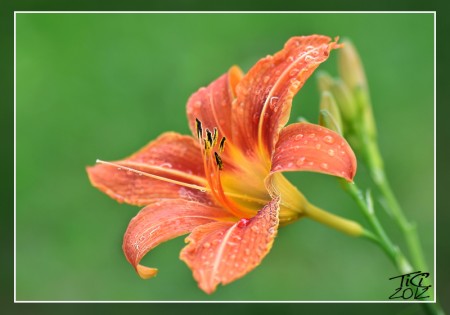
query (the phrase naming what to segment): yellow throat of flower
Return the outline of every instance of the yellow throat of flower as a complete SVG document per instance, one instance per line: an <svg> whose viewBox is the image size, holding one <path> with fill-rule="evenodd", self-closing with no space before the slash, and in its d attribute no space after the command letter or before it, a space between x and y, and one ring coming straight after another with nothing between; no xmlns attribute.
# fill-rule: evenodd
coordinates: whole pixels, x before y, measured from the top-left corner
<svg viewBox="0 0 450 315"><path fill-rule="evenodd" d="M227 149L231 151L226 157L233 162L231 169L227 169L227 165L225 165L221 175L221 181L225 197L230 199L233 204L238 207L239 212L236 215L240 218L248 218L253 216L276 196L280 196L280 210L279 214L280 224L284 225L295 221L303 215L308 203L305 197L280 173L276 173L270 174L270 158L263 159L254 155L250 154L244 156L242 152L229 145Z"/></svg>

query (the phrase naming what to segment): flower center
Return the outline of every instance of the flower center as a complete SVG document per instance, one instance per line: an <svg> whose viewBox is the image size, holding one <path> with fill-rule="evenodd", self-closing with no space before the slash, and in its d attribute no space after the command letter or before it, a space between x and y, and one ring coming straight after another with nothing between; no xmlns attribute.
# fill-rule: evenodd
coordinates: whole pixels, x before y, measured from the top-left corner
<svg viewBox="0 0 450 315"><path fill-rule="evenodd" d="M224 161L221 156L225 147L226 138L224 136L218 143L218 131L215 127L212 132L208 128L203 132L202 123L196 118L196 127L197 135L202 152L204 165L205 175L209 188L209 190L216 201L238 218L252 217L255 213L252 209L244 206L236 201L236 199L242 199L242 197L239 190L232 192L228 185L224 190L222 175L224 164L230 168L226 173L232 172L234 163L230 163L228 154Z"/></svg>
<svg viewBox="0 0 450 315"><path fill-rule="evenodd" d="M218 134L216 127L212 132L207 129L203 133L201 121L196 119L197 134L202 150L206 178L211 192L216 201L238 218L251 218L272 199L266 186L265 181L270 172L271 165L269 156L262 158L253 151L245 152L235 147L231 143L227 144L227 151L223 152L226 140L223 136L217 146ZM272 174L272 181L273 191L282 196L280 207L280 220L281 224L291 222L300 217L304 205L306 200L300 192L280 173Z"/></svg>

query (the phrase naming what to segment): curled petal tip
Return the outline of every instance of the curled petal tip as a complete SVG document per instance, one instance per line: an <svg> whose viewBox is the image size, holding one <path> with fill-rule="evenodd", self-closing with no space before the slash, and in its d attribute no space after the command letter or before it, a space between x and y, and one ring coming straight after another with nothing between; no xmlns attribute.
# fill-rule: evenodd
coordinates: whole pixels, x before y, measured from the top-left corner
<svg viewBox="0 0 450 315"><path fill-rule="evenodd" d="M353 151L345 139L337 133L326 128L317 125L306 123L296 123L284 128L281 133L272 161L272 172L295 171L309 171L322 173L339 177L351 181L356 173L357 161Z"/></svg>
<svg viewBox="0 0 450 315"><path fill-rule="evenodd" d="M139 264L136 266L136 270L139 276L143 279L149 279L156 276L158 272L158 269L154 268L147 267Z"/></svg>

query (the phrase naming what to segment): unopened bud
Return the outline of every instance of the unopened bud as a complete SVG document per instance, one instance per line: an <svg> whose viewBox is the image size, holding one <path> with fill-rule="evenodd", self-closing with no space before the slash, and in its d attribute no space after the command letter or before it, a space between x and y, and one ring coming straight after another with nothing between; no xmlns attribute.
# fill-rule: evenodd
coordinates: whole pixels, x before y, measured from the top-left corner
<svg viewBox="0 0 450 315"><path fill-rule="evenodd" d="M308 123L308 121L305 117L301 116L300 115L297 119L297 122L302 123Z"/></svg>
<svg viewBox="0 0 450 315"><path fill-rule="evenodd" d="M322 93L321 98L320 106L319 123L321 125L337 132L342 135L343 134L342 121L340 112L335 100L333 96L330 92L326 91Z"/></svg>
<svg viewBox="0 0 450 315"><path fill-rule="evenodd" d="M325 71L318 71L317 75L318 85L321 92L328 91L332 88L331 87L334 83L334 79Z"/></svg>
<svg viewBox="0 0 450 315"><path fill-rule="evenodd" d="M361 110L362 114L362 125L364 130L367 134L372 139L376 137L376 126L369 95L366 89L362 88L357 88L354 93L356 102Z"/></svg>
<svg viewBox="0 0 450 315"><path fill-rule="evenodd" d="M357 88L361 88L367 90L367 83L364 69L360 58L358 53L353 45L349 40L343 41L343 47L339 51L338 64L340 76L346 84L352 91Z"/></svg>
<svg viewBox="0 0 450 315"><path fill-rule="evenodd" d="M342 117L348 124L348 122L352 123L356 118L358 114L358 108L354 98L351 92L347 86L342 80L338 79L339 80L334 80L334 84L332 85L330 90L334 97L342 115Z"/></svg>

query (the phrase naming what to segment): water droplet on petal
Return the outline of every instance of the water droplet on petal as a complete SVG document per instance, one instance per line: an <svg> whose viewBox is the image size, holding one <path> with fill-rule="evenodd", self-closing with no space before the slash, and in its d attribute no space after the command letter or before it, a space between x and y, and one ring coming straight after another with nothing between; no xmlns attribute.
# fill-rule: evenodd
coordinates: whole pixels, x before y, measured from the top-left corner
<svg viewBox="0 0 450 315"><path fill-rule="evenodd" d="M303 134L299 134L295 136L295 140L297 140L297 141L302 139L304 136Z"/></svg>
<svg viewBox="0 0 450 315"><path fill-rule="evenodd" d="M290 80L292 81L290 81L293 88L296 89L300 86L301 82L294 78L292 79Z"/></svg>
<svg viewBox="0 0 450 315"><path fill-rule="evenodd" d="M299 72L299 70L295 68L293 69L289 72L289 74L291 77L296 76Z"/></svg>
<svg viewBox="0 0 450 315"><path fill-rule="evenodd" d="M333 149L329 149L331 150L328 150L328 155L330 156L334 156L335 155L335 151Z"/></svg>
<svg viewBox="0 0 450 315"><path fill-rule="evenodd" d="M289 162L287 166L289 168L293 167L294 163L293 162Z"/></svg>
<svg viewBox="0 0 450 315"><path fill-rule="evenodd" d="M327 170L328 168L328 164L326 163L321 163L320 166L322 169Z"/></svg>
<svg viewBox="0 0 450 315"><path fill-rule="evenodd" d="M315 146L317 150L320 150L321 148L321 144L316 144L316 146Z"/></svg>
<svg viewBox="0 0 450 315"><path fill-rule="evenodd" d="M268 229L268 233L271 234L273 234L275 231L276 230L272 227Z"/></svg>
<svg viewBox="0 0 450 315"><path fill-rule="evenodd" d="M304 157L302 157L298 159L296 163L298 167L299 166L300 166L304 164L306 158Z"/></svg>
<svg viewBox="0 0 450 315"><path fill-rule="evenodd" d="M207 242L203 244L204 249L205 248L208 248L212 245L208 242Z"/></svg>
<svg viewBox="0 0 450 315"><path fill-rule="evenodd" d="M256 233L260 232L259 231L259 228L258 227L254 225L254 226L251 227L251 230Z"/></svg>
<svg viewBox="0 0 450 315"><path fill-rule="evenodd" d="M277 171L281 169L283 167L280 165L276 165L274 169L273 170L273 171Z"/></svg>
<svg viewBox="0 0 450 315"><path fill-rule="evenodd" d="M312 139L316 138L316 134L312 133L307 136Z"/></svg>
<svg viewBox="0 0 450 315"><path fill-rule="evenodd" d="M332 136L328 135L326 136L324 136L323 139L324 142L330 144L334 143L334 138Z"/></svg>
<svg viewBox="0 0 450 315"><path fill-rule="evenodd" d="M241 228L245 227L250 223L250 219L248 219L242 218L244 219L240 219L240 220L237 225L237 226Z"/></svg>

